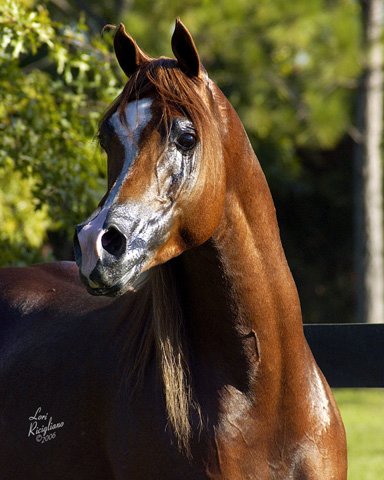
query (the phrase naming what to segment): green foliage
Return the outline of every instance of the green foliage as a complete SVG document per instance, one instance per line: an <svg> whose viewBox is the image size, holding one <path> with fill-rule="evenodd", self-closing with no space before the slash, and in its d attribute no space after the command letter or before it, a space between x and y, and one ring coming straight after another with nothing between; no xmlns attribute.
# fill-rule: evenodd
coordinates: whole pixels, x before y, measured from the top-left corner
<svg viewBox="0 0 384 480"><path fill-rule="evenodd" d="M362 22L360 3L352 0L298 0L294 2L283 0L259 0L255 2L244 0L192 0L185 2L158 0L154 2L136 0L130 3L123 19L128 30L151 55L171 55L169 41L175 16L179 16L192 32L203 64L238 112L266 174L275 201L284 247L298 287L305 321L309 323L323 321L354 321L352 192L352 147L345 140L354 122L354 108L360 74Z"/></svg>
<svg viewBox="0 0 384 480"><path fill-rule="evenodd" d="M15 176L12 196L1 196L0 215L4 225L0 240L8 249L8 254L1 257L0 264L29 262L47 254L54 230L60 238L71 238L74 224L87 217L104 193L105 161L93 139L97 129L97 122L105 108L119 92L124 82L113 57L110 35L91 34L90 26L124 22L128 31L151 56L171 55L170 40L175 19L178 15L192 32L204 65L239 113L266 173L277 207L283 240L300 292L305 320L310 322L343 318L351 320L353 305L351 262L352 227L351 214L351 149L331 154L353 123L353 108L360 69L361 14L359 3L352 0L298 0L294 3L283 0L190 0L184 3L174 0L120 0L83 2L87 17L80 13L76 1L56 2L37 7L34 0L4 0L0 15L0 187L5 193L9 188L8 175ZM28 199L29 210L14 211Z"/></svg>
<svg viewBox="0 0 384 480"><path fill-rule="evenodd" d="M11 174L2 176L1 180L0 201L0 219L1 229L0 233L1 251L1 263L4 265L11 264L18 265L26 262L33 263L39 260L39 250L41 247L41 239L45 237L47 228L49 227L49 219L46 205L36 211L36 199L32 196L33 184L33 178L22 178L20 172L16 171ZM50 258L49 251L45 251L46 258ZM24 241L28 238L28 244Z"/></svg>
<svg viewBox="0 0 384 480"><path fill-rule="evenodd" d="M254 2L243 0L195 0L183 3L161 0L149 3L141 0L131 3L125 19L127 29L151 55L171 55L169 38L174 18L179 16L192 32L202 60L210 75L225 93L241 117L273 189L276 184L280 190L291 189L294 182L304 182L300 161L296 153L297 149L333 149L352 124L353 102L360 70L359 58L360 54L361 20L359 3L348 0L298 0L294 3L283 0L261 0Z"/></svg>
<svg viewBox="0 0 384 480"><path fill-rule="evenodd" d="M71 27L52 22L46 9L40 6L32 11L25 8L11 0L6 0L0 13L0 129L0 187L3 192L9 192L0 196L0 216L2 220L2 242L7 244L8 254L2 256L0 263L5 266L13 259L18 263L29 262L34 248L33 258L38 259L44 255L47 229L51 230L64 229L71 237L74 223L83 220L95 206L105 191L105 160L93 139L101 113L117 94L118 79L110 65L111 59L110 46L90 37L83 20Z"/></svg>
<svg viewBox="0 0 384 480"><path fill-rule="evenodd" d="M346 100L350 87L354 87L360 68L358 60L361 22L358 3L347 0L339 0L331 3L324 0L301 0L291 3L281 0L261 0L257 2L225 0L197 0L183 4L159 0L149 9L144 20L142 2L135 2L126 19L128 30L139 39L141 44L155 54L170 53L168 40L173 18L179 15L192 31L204 64L238 110L249 132L256 138L264 139L272 136L278 142L287 137L291 143L302 146L308 145L328 148L334 146L344 132L349 120L348 116L349 110Z"/></svg>
<svg viewBox="0 0 384 480"><path fill-rule="evenodd" d="M335 389L334 394L342 416L346 431L348 448L348 480L377 480L383 477L384 469L384 438L382 426L384 423L384 390L366 389Z"/></svg>

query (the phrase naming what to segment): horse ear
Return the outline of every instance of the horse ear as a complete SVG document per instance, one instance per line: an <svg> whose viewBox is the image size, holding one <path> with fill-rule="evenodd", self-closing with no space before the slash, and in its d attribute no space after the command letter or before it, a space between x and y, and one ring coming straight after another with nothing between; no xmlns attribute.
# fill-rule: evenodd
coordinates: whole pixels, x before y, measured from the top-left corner
<svg viewBox="0 0 384 480"><path fill-rule="evenodd" d="M134 40L126 33L124 25L121 23L114 37L114 48L117 59L121 68L128 77L132 76L143 62L151 60L151 58L142 50L138 46Z"/></svg>
<svg viewBox="0 0 384 480"><path fill-rule="evenodd" d="M187 29L180 20L181 19L177 18L171 43L173 52L178 62L180 68L183 72L192 77L199 77L201 72L200 59L195 44L191 35Z"/></svg>

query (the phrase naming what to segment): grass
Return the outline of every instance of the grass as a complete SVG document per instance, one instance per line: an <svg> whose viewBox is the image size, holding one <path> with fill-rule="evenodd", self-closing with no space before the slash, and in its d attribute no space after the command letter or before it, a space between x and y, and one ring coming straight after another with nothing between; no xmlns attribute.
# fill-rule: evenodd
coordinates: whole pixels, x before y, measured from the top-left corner
<svg viewBox="0 0 384 480"><path fill-rule="evenodd" d="M377 480L384 479L384 389L334 389L333 391L343 419L347 435L348 449L348 480Z"/></svg>

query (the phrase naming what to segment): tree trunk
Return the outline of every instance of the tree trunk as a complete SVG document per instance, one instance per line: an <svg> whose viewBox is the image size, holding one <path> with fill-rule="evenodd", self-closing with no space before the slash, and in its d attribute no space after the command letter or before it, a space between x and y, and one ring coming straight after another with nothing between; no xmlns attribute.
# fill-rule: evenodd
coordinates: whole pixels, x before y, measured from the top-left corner
<svg viewBox="0 0 384 480"><path fill-rule="evenodd" d="M383 53L381 42L381 37L383 29L383 0L366 0L362 2L365 19L365 42L366 59L365 72L363 76L358 117L358 127L361 133L361 140L356 150L355 167L356 233L357 310L357 322L379 323L384 322L384 279L383 256L382 170L381 155L383 100L383 75L382 71Z"/></svg>

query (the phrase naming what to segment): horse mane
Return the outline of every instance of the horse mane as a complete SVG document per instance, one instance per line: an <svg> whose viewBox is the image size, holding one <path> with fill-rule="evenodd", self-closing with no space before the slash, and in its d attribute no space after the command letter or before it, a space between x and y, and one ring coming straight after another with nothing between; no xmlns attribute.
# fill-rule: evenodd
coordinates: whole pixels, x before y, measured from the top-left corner
<svg viewBox="0 0 384 480"><path fill-rule="evenodd" d="M165 264L155 268L151 279L152 287L153 323L157 359L162 375L168 418L176 436L179 448L190 456L189 440L191 436L190 413L191 408L196 411L201 422L201 414L199 406L194 398L192 380L189 368L189 355L187 339L185 329L185 322L176 281L170 263Z"/></svg>
<svg viewBox="0 0 384 480"><path fill-rule="evenodd" d="M201 416L199 407L194 398L191 377L189 369L188 346L185 333L185 324L177 286L171 264L168 263L151 268L146 280L135 294L135 299L130 310L129 321L126 326L127 336L122 358L124 373L124 383L129 386L130 396L132 400L137 398L143 388L149 365L155 357L159 383L162 387L169 423L174 433L179 450L190 456L190 442L192 430L190 423L191 408L196 411L201 424Z"/></svg>

